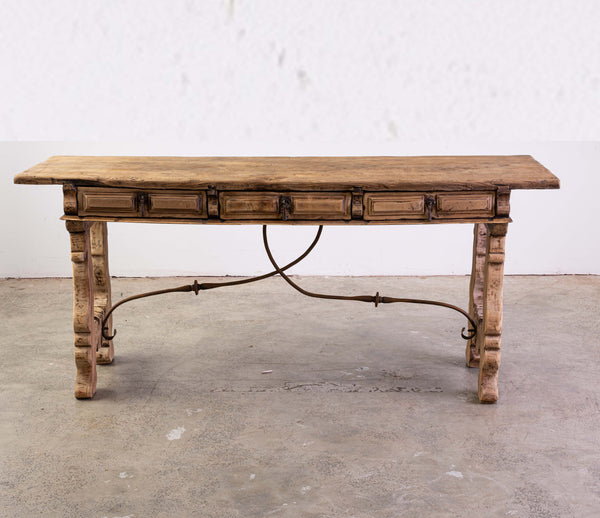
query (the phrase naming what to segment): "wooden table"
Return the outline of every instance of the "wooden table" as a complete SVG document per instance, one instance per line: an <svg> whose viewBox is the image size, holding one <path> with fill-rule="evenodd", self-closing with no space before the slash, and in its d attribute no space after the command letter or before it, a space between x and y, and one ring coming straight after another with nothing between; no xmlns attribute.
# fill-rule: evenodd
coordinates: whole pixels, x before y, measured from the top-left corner
<svg viewBox="0 0 600 518"><path fill-rule="evenodd" d="M498 397L498 377L502 323L502 296L505 237L510 219L509 197L512 189L559 189L559 180L530 156L378 157L251 157L225 158L56 156L16 176L15 184L62 184L64 195L64 219L70 235L74 291L74 335L76 374L75 397L91 399L96 389L96 364L107 364L113 361L112 314L106 318L112 304L107 249L107 222L229 224L375 225L474 223L473 259L468 311L471 321L476 323L476 335L467 341L466 360L468 367L479 367L478 395L481 402L495 402ZM377 303L382 299L378 295L368 301ZM103 336L102 321L107 328Z"/></svg>

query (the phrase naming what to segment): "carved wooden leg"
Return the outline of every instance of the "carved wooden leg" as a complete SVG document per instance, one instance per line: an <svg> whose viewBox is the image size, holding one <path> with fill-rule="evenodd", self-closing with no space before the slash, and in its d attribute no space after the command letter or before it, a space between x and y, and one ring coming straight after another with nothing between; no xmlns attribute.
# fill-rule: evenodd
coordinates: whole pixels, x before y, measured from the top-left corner
<svg viewBox="0 0 600 518"><path fill-rule="evenodd" d="M91 244L91 223L78 221L66 221L66 227L70 234L74 297L73 310L73 319L76 372L75 397L80 398L90 398L95 394L97 377L96 372L96 354L100 344L100 325L94 317L94 289Z"/></svg>
<svg viewBox="0 0 600 518"><path fill-rule="evenodd" d="M498 398L498 370L501 358L500 354L502 323L502 301L505 246L505 240L508 224L487 224L486 249L484 272L483 307L483 327L477 335L480 356L479 375L479 388L478 393L480 402L491 403L496 402Z"/></svg>
<svg viewBox="0 0 600 518"><path fill-rule="evenodd" d="M477 324L478 329L483 328L483 301L484 275L486 251L486 244L487 230L485 224L475 224L474 229L473 252L472 269L470 281L469 298L469 313ZM478 340L477 336L467 341L466 354L466 362L468 367L478 367L480 358L477 346Z"/></svg>
<svg viewBox="0 0 600 518"><path fill-rule="evenodd" d="M111 285L108 261L108 245L107 226L106 222L94 222L91 227L91 252L93 273L94 295L94 315L99 322L102 322L105 312L111 307ZM114 357L114 350L113 341L101 338L101 343L96 355L96 360L98 364L108 364L112 362ZM108 337L113 334L112 325L112 314L106 324Z"/></svg>

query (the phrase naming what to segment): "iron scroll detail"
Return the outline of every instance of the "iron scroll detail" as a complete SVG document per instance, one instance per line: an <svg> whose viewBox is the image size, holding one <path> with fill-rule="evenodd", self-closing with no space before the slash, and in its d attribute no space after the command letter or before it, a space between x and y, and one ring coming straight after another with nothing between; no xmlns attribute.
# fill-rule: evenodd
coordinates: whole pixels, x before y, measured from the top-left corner
<svg viewBox="0 0 600 518"><path fill-rule="evenodd" d="M372 296L366 295L349 296L325 294L311 292L302 288L289 278L285 271L286 268L280 268L277 264L270 250L267 234L267 226L263 224L263 242L265 250L273 267L275 272L281 276L288 284L301 293L307 296L321 299L340 300L356 301L373 303L376 308L379 304L394 303L408 303L441 306L459 312L468 320L470 327L465 335L465 328L463 327L461 331L461 337L467 341L475 337L477 333L477 324L469 314L463 309L451 304L443 302L423 299L400 298L380 296L379 292ZM322 229L321 225L318 229Z"/></svg>
<svg viewBox="0 0 600 518"><path fill-rule="evenodd" d="M341 300L373 303L376 308L379 304L396 303L407 303L439 306L453 310L463 315L470 325L466 333L464 326L461 331L461 337L467 341L477 336L477 324L468 312L457 306L443 302L423 299L401 298L382 296L377 291L375 295L359 295L353 296L316 293L304 289L294 282L285 272L290 268L302 261L314 248L322 235L323 225L319 225L317 233L308 248L299 257L282 267L278 265L270 249L267 232L267 225L263 225L262 230L263 244L267 255L274 269L270 272L262 275L233 281L210 283L199 283L196 279L192 284L142 293L125 298L109 308L102 320L102 337L109 341L117 335L116 328L113 335L108 335L106 324L111 314L120 306L131 301L147 297L176 292L194 292L197 296L199 291L244 284L261 280L277 275L281 276L290 286L300 293L309 297L330 300Z"/></svg>

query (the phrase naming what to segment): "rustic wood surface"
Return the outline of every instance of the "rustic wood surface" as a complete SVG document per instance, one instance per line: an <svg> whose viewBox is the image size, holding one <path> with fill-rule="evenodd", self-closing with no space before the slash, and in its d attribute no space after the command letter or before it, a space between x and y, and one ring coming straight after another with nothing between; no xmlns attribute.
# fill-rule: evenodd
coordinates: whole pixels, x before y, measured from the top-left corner
<svg viewBox="0 0 600 518"><path fill-rule="evenodd" d="M351 220L351 193L335 192L328 193L322 192L293 192L288 194L275 192L250 192L226 191L219 194L220 217L225 220L231 219L236 220L254 220L261 217L267 220L280 219L284 221L293 220L336 220L340 221ZM287 198L290 206L284 209L281 198Z"/></svg>
<svg viewBox="0 0 600 518"><path fill-rule="evenodd" d="M97 217L123 217L147 219L177 218L184 219L205 219L229 221L251 220L259 223L280 220L285 221L324 222L345 222L352 218L355 225L361 218L366 221L400 223L404 221L447 219L476 222L495 219L496 205L496 191L436 192L405 192L391 191L385 192L303 191L222 191L216 194L216 201L210 205L210 214L206 209L205 202L207 195L206 191L186 190L168 190L69 186L65 192L65 214L73 216L73 205L77 216L93 220ZM500 195L502 210L506 212L506 195L503 191Z"/></svg>
<svg viewBox="0 0 600 518"><path fill-rule="evenodd" d="M154 191L148 194L148 204L147 215L150 217L196 217L200 218L207 217L206 204L206 196L204 192L176 191Z"/></svg>
<svg viewBox="0 0 600 518"><path fill-rule="evenodd" d="M401 190L495 190L499 185L512 189L546 189L559 187L559 179L530 156L463 156L419 157L213 157L199 158L177 157L117 157L55 156L16 176L14 182L29 184L61 184L75 182L79 185L174 189L262 190L266 189L319 190L343 190L357 188L380 191Z"/></svg>
<svg viewBox="0 0 600 518"><path fill-rule="evenodd" d="M74 184L63 184L63 207L65 215L78 215L77 190Z"/></svg>
<svg viewBox="0 0 600 518"><path fill-rule="evenodd" d="M129 189L109 189L87 188L78 188L77 202L78 204L78 214L81 216L108 215L115 216L141 216L142 213L139 202L139 195L138 191Z"/></svg>
<svg viewBox="0 0 600 518"><path fill-rule="evenodd" d="M485 224L474 224L473 251L472 268L470 280L469 299L469 314L476 321L479 330L483 329L483 308L484 286L484 276L487 240L487 229ZM468 341L466 349L466 362L468 367L478 367L480 357L478 347L478 337L476 336Z"/></svg>
<svg viewBox="0 0 600 518"><path fill-rule="evenodd" d="M506 187L499 187L497 191L496 198L496 215L500 217L508 217L510 212L510 190Z"/></svg>
<svg viewBox="0 0 600 518"><path fill-rule="evenodd" d="M441 193L436 196L436 207L435 214L437 218L476 217L493 217L495 214L495 193L484 192L480 193Z"/></svg>
<svg viewBox="0 0 600 518"><path fill-rule="evenodd" d="M73 320L76 373L75 398L92 398L96 390L97 375L96 370L96 355L99 348L101 335L99 323L94 317L94 288L91 246L91 231L92 223L75 221L66 221L66 227L70 234L72 269L73 267Z"/></svg>
<svg viewBox="0 0 600 518"><path fill-rule="evenodd" d="M479 388L478 392L480 403L492 403L498 400L498 370L501 358L500 350L503 314L503 278L505 251L505 238L508 226L507 224L486 224L486 235L483 298L483 324L477 337L479 354Z"/></svg>
<svg viewBox="0 0 600 518"><path fill-rule="evenodd" d="M105 314L111 305L111 283L109 271L108 252L108 243L107 224L104 222L94 222L91 227L90 232L91 243L90 244L93 274L93 287L94 315L97 322L102 322ZM98 364L108 364L112 362L114 357L114 350L113 341L102 338L100 344L96 357ZM106 324L108 337L113 334L112 325L112 314Z"/></svg>

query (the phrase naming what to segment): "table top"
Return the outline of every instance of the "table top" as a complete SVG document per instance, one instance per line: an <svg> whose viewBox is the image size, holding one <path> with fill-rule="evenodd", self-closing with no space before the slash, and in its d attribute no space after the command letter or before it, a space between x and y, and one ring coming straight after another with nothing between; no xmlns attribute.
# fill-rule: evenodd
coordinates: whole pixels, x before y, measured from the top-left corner
<svg viewBox="0 0 600 518"><path fill-rule="evenodd" d="M504 187L511 189L545 189L560 188L559 179L530 156L433 156L411 157L189 157L55 156L15 176L14 181L21 184L57 184L74 183L78 185L140 188L246 190L274 189L287 190L337 190L357 188L376 191L397 190L486 190Z"/></svg>

